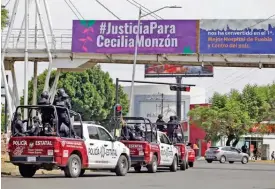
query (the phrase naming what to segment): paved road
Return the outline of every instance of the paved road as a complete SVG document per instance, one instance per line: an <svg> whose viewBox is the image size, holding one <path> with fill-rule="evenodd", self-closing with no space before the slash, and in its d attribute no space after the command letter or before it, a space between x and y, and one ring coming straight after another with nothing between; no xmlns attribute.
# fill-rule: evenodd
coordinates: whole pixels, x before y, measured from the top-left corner
<svg viewBox="0 0 275 189"><path fill-rule="evenodd" d="M109 172L93 173L89 171L85 174L85 177L73 179L65 178L61 175L47 176L41 176L39 175L34 178L27 179L19 177L2 177L2 188L7 189L81 189L85 188L96 189L143 189L204 189L275 189L275 164L260 164L252 163L244 165L238 163L232 164L224 164L216 163L208 164L204 162L196 162L195 167L186 171L179 171L174 173L164 170L154 174L150 174L145 172L141 173L130 173L125 177L118 177Z"/></svg>

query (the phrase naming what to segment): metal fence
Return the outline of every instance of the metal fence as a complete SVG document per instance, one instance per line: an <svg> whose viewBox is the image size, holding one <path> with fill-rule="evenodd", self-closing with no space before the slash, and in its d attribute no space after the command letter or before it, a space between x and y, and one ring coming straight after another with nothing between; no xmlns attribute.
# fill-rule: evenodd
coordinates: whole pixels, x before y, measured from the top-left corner
<svg viewBox="0 0 275 189"><path fill-rule="evenodd" d="M71 49L72 34L72 30L70 29L54 29L53 33L55 39L56 49L67 49L65 50ZM25 30L15 29L13 29L9 39L8 48L12 48L16 49L16 48L20 49L25 48ZM41 28L37 30L37 40L36 42L35 35L35 30L30 28L29 33L29 41L28 46L29 44L29 49L36 49L34 48L40 49L44 49L46 48L43 35ZM50 34L50 32L47 32L48 41L51 49L55 48L53 47L54 42ZM3 31L1 35L2 36L2 40L1 42L3 48L3 46L7 35L7 31Z"/></svg>

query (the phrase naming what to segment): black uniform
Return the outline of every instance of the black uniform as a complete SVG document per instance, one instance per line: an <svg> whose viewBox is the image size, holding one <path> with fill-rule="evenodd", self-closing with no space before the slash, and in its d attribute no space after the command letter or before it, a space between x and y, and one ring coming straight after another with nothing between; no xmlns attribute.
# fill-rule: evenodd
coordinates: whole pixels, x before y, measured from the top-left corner
<svg viewBox="0 0 275 189"><path fill-rule="evenodd" d="M33 117L33 119L34 123L32 129L28 131L27 132L29 136L39 136L40 134L40 130L41 130L39 118L37 116Z"/></svg>
<svg viewBox="0 0 275 189"><path fill-rule="evenodd" d="M54 101L54 105L59 106L64 108L57 108L58 117L59 121L59 130L62 134L63 132L64 137L68 136L69 130L70 126L71 128L72 134L75 135L75 133L73 127L71 127L70 122L70 118L69 116L66 108L71 109L71 105L69 100L69 96L65 93L64 89L59 89L58 92L57 96Z"/></svg>
<svg viewBox="0 0 275 189"><path fill-rule="evenodd" d="M52 120L54 117L53 110L52 108L44 107L42 109L41 107L42 120L42 124L45 125L47 123L52 124ZM47 91L44 91L41 95L39 101L38 100L38 105L50 105L49 95Z"/></svg>
<svg viewBox="0 0 275 189"><path fill-rule="evenodd" d="M175 119L174 121L173 116L170 116L170 119L167 124L167 134L170 139L174 138L173 137L174 130L175 124Z"/></svg>
<svg viewBox="0 0 275 189"><path fill-rule="evenodd" d="M138 125L135 125L135 139L137 140L141 140L139 141L144 140L145 137L145 133L142 128L140 124L136 124Z"/></svg>
<svg viewBox="0 0 275 189"><path fill-rule="evenodd" d="M164 132L165 128L165 124L166 124L164 120L163 121L163 116L161 115L159 115L157 120L156 121L157 127L159 131Z"/></svg>
<svg viewBox="0 0 275 189"><path fill-rule="evenodd" d="M127 126L123 126L121 130L121 136L123 140L129 140L130 138L129 134L129 130L128 130Z"/></svg>
<svg viewBox="0 0 275 189"><path fill-rule="evenodd" d="M24 121L23 122L19 116L18 116L14 123L14 136L25 136L25 129L23 125Z"/></svg>

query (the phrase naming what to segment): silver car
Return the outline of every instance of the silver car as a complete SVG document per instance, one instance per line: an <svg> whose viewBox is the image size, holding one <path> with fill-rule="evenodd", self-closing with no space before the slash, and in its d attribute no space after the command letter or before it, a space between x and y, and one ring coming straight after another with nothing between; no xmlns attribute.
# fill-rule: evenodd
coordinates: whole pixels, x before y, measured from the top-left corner
<svg viewBox="0 0 275 189"><path fill-rule="evenodd" d="M214 161L220 161L220 163L224 163L227 161L232 164L232 163L236 162L240 162L244 164L248 163L249 158L248 154L244 153L243 153L239 150L233 147L227 146L223 147L211 147L206 151L205 155L205 159L208 163L212 163Z"/></svg>

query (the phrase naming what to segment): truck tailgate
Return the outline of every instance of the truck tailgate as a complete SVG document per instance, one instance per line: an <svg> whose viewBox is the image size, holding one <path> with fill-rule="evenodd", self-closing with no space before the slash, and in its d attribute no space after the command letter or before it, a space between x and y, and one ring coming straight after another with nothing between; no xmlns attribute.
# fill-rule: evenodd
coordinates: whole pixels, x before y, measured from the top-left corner
<svg viewBox="0 0 275 189"><path fill-rule="evenodd" d="M45 137L25 136L23 137L12 137L9 142L9 150L10 158L12 162L53 162L54 160L53 155L54 157L54 145L58 138L54 137Z"/></svg>

